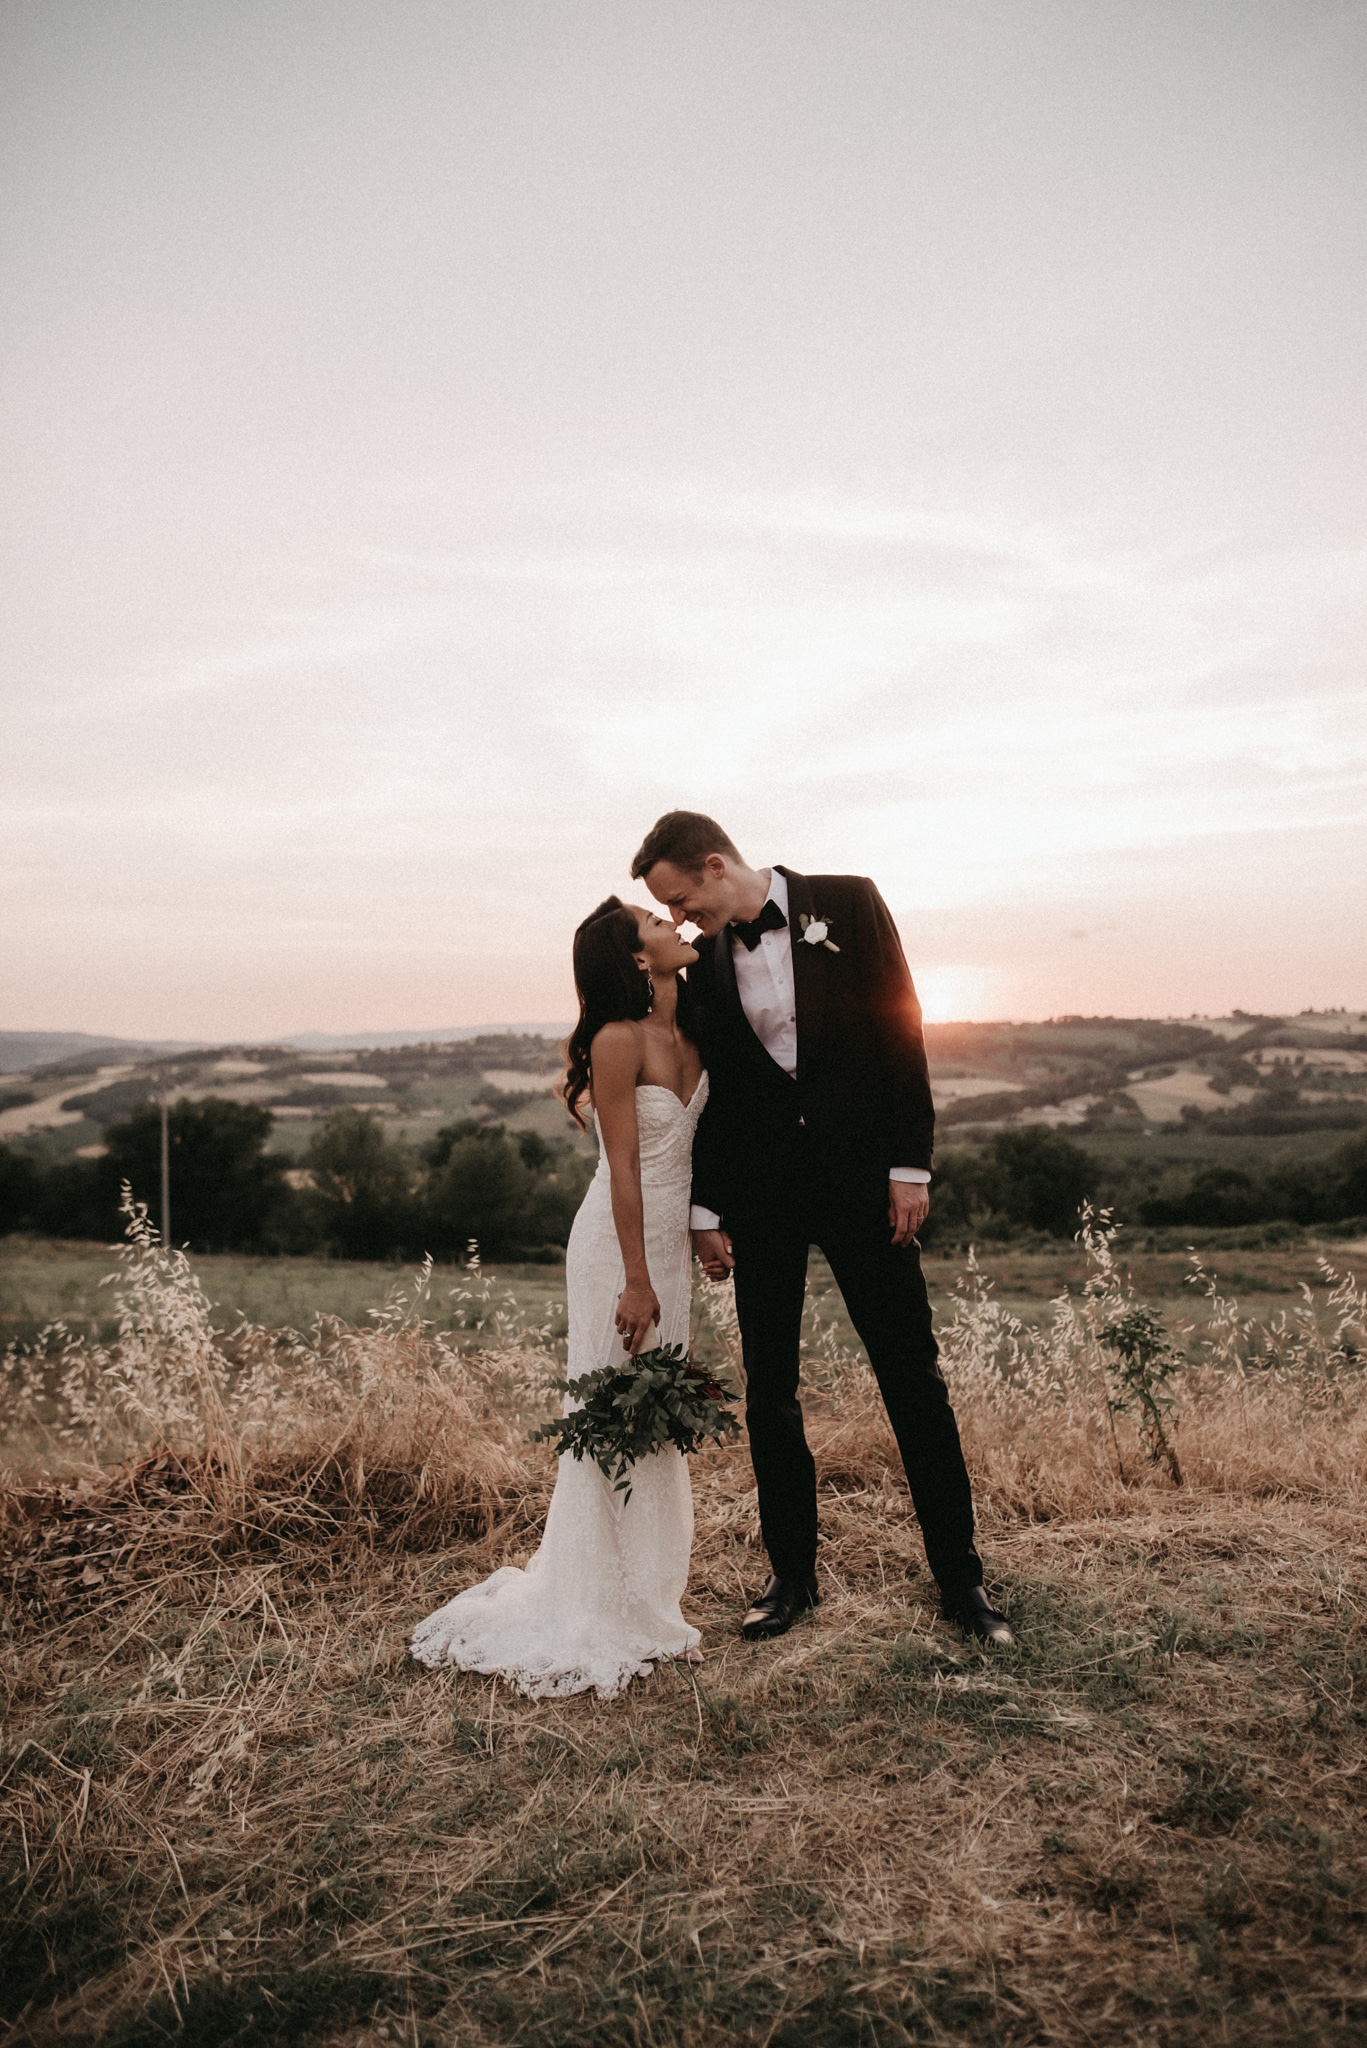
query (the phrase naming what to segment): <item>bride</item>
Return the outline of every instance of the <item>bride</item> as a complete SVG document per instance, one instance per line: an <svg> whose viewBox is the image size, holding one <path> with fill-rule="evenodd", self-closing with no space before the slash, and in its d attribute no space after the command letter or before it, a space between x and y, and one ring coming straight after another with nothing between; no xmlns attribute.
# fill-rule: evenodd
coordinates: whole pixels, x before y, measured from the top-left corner
<svg viewBox="0 0 1367 2048"><path fill-rule="evenodd" d="M692 1140L707 1094L707 1078L680 1004L679 972L698 956L666 920L609 896L577 930L572 954L580 1016L568 1042L564 1100L581 1129L587 1093L597 1128L600 1164L571 1230L567 1255L568 1379L575 1379L656 1344L688 1345L691 1274L689 1215ZM542 1542L525 1569L509 1565L461 1593L417 1626L412 1654L425 1664L501 1674L535 1698L590 1690L611 1698L663 1657L700 1661L699 1632L683 1621L679 1603L686 1585L693 1528L690 1482L682 1453L667 1445L637 1463L627 1503L595 1463L562 1455Z"/></svg>

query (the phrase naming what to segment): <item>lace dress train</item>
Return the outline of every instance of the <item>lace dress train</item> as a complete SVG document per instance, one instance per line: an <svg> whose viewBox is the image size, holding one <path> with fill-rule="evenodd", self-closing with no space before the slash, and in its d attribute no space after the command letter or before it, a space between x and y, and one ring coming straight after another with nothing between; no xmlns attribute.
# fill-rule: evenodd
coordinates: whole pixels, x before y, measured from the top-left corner
<svg viewBox="0 0 1367 2048"><path fill-rule="evenodd" d="M562 1696L592 1689L603 1699L614 1697L659 1659L683 1654L700 1639L681 1613L693 1533L691 1488L684 1456L671 1446L652 1453L636 1466L627 1502L595 1464L562 1455L541 1544L526 1567L507 1566L464 1591L419 1624L412 1638L412 1654L424 1663L503 1675L530 1697ZM688 1224L693 1133L708 1092L705 1074L687 1105L669 1088L643 1084L636 1095L648 1268L661 1308L660 1326L647 1343L688 1344L692 1254ZM608 1163L601 1149L598 1170L574 1222L567 1253L568 1380L624 1359L613 1316L626 1277L612 1217Z"/></svg>

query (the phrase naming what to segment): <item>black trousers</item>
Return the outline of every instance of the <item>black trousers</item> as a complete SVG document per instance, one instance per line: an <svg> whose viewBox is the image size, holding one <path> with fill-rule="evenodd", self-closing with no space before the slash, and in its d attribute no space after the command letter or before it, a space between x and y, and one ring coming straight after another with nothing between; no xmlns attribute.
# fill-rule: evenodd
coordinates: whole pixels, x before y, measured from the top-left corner
<svg viewBox="0 0 1367 2048"><path fill-rule="evenodd" d="M820 1186L799 1170L790 1182L775 1187L771 1198L728 1224L735 1253L735 1290L747 1387L746 1420L758 1492L761 1532L775 1574L805 1579L814 1571L818 1534L816 1474L798 1399L800 1334L809 1248L814 1242L824 1254L868 1354L901 1455L931 1570L947 1601L982 1582L982 1567L974 1546L971 1492L955 1417L942 1374L918 1249L893 1247L884 1188L855 1200Z"/></svg>

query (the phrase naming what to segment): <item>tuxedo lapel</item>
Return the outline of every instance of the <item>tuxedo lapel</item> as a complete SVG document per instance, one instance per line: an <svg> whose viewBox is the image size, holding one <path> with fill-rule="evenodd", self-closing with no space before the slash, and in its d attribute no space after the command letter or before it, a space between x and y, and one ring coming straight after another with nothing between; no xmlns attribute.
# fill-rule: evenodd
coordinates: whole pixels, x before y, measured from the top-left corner
<svg viewBox="0 0 1367 2048"><path fill-rule="evenodd" d="M730 928L724 927L710 942L712 988L715 1007L715 1026L722 1036L743 1043L747 1040L762 1051L743 1010L736 979Z"/></svg>
<svg viewBox="0 0 1367 2048"><path fill-rule="evenodd" d="M714 977L721 1002L727 1013L748 1027L741 1004L735 973L733 949L730 927L724 925L713 941L713 959Z"/></svg>
<svg viewBox="0 0 1367 2048"><path fill-rule="evenodd" d="M780 866L788 884L790 937L794 982L799 1076L809 1074L820 1044L825 1019L826 965L822 948L810 946L802 941L802 918L815 916L814 896L808 878Z"/></svg>

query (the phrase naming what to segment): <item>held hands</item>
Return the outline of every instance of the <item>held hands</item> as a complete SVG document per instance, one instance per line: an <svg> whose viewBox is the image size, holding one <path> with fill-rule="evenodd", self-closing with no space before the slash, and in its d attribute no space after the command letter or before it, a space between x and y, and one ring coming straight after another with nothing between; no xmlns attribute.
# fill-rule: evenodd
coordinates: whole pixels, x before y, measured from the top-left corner
<svg viewBox="0 0 1367 2048"><path fill-rule="evenodd" d="M929 1189L925 1183L889 1181L889 1216L894 1246L905 1246L914 1242L929 1213ZM693 1230L692 1235L694 1252L706 1276L713 1281L724 1280L735 1267L731 1238L723 1230Z"/></svg>
<svg viewBox="0 0 1367 2048"><path fill-rule="evenodd" d="M892 1227L892 1241L895 1246L906 1246L916 1241L917 1233L924 1224L930 1207L928 1186L924 1183L889 1180L889 1221Z"/></svg>
<svg viewBox="0 0 1367 2048"><path fill-rule="evenodd" d="M624 1351L634 1358L648 1337L651 1327L660 1321L660 1304L653 1288L646 1279L635 1281L629 1280L619 1299L615 1315L615 1327L622 1337Z"/></svg>
<svg viewBox="0 0 1367 2048"><path fill-rule="evenodd" d="M695 1230L691 1233L695 1255L706 1276L713 1281L724 1281L735 1266L731 1239L728 1234L719 1229Z"/></svg>

